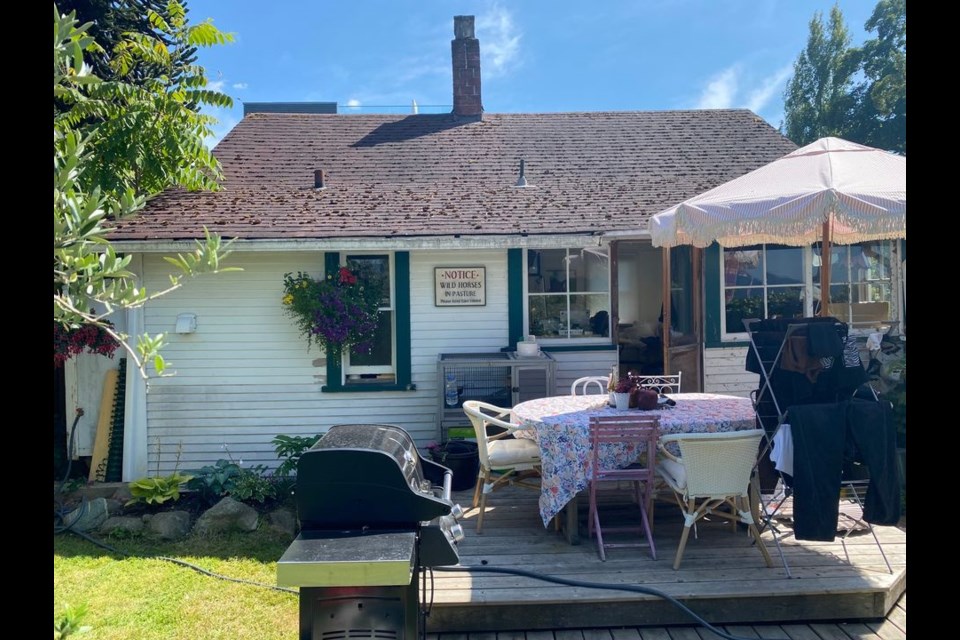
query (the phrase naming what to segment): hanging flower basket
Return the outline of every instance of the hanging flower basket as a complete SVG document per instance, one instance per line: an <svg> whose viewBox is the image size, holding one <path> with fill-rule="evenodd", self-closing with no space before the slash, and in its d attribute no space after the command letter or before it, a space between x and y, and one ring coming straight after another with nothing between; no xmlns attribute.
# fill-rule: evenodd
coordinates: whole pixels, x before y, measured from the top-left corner
<svg viewBox="0 0 960 640"><path fill-rule="evenodd" d="M59 368L72 357L84 352L106 356L112 358L116 349L121 345L103 328L96 325L83 325L76 327L69 327L54 321L53 346L54 367Z"/></svg>
<svg viewBox="0 0 960 640"><path fill-rule="evenodd" d="M363 281L346 267L341 267L337 273L327 275L325 279L317 280L302 272L285 274L283 304L288 313L296 322L309 347L316 341L325 347L328 357L339 359L343 351L351 349L364 354L372 350L375 333L378 326L379 307L381 303L381 287L375 282Z"/></svg>

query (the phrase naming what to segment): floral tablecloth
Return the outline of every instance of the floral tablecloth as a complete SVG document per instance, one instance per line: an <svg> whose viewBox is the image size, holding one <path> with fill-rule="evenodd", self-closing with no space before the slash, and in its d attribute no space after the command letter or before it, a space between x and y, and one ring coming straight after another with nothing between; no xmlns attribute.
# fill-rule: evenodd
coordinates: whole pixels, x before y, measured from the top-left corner
<svg viewBox="0 0 960 640"><path fill-rule="evenodd" d="M577 493L585 489L589 478L589 417L601 415L621 415L626 412L608 406L608 395L586 395L582 396L560 396L536 399L518 404L513 408L511 421L524 427L514 435L536 440L541 450L542 463L542 487L539 505L545 527ZM641 413L659 415L661 434L719 432L755 428L755 413L750 399L736 396L702 393L667 394L677 405ZM601 451L601 462L606 466L624 466L635 460L639 452L613 447ZM627 412L640 412L633 408Z"/></svg>

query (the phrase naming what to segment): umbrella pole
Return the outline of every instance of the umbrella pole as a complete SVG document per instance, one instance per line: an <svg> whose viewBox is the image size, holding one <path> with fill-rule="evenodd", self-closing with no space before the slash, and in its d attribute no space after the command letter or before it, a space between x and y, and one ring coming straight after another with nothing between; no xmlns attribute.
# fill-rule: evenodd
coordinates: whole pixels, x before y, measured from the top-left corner
<svg viewBox="0 0 960 640"><path fill-rule="evenodd" d="M662 310L661 345L663 353L663 373L666 375L671 373L670 364L670 327L672 326L671 313L671 303L672 299L671 290L671 285L672 279L671 270L670 247L664 247L662 253L663 260L662 273Z"/></svg>
<svg viewBox="0 0 960 640"><path fill-rule="evenodd" d="M832 220L833 214L832 210L828 215L827 221L823 222L822 235L820 283L821 295L819 316L823 317L828 315L828 308L830 300L830 290L829 286L831 273L831 242Z"/></svg>

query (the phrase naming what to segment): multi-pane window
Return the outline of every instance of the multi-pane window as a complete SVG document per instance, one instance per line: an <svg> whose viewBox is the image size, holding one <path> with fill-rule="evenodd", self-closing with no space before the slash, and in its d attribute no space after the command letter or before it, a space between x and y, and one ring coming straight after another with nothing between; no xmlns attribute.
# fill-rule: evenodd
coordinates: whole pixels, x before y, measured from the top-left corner
<svg viewBox="0 0 960 640"><path fill-rule="evenodd" d="M528 333L544 339L576 339L587 341L610 337L610 275L609 256L605 248L578 249L531 249L527 251Z"/></svg>
<svg viewBox="0 0 960 640"><path fill-rule="evenodd" d="M344 265L357 275L361 282L375 283L381 288L382 298L379 310L379 324L373 342L373 346L369 353L359 353L352 349L344 360L344 373L349 383L368 379L384 382L394 381L396 370L395 317L392 254L350 254L345 256Z"/></svg>
<svg viewBox="0 0 960 640"><path fill-rule="evenodd" d="M819 248L807 247L790 247L770 244L722 249L722 278L723 334L729 336L744 333L743 320L753 318L788 318L812 316L820 312L820 270L821 260ZM894 320L892 260L893 246L890 241L831 247L830 305L827 313L856 327L866 327Z"/></svg>

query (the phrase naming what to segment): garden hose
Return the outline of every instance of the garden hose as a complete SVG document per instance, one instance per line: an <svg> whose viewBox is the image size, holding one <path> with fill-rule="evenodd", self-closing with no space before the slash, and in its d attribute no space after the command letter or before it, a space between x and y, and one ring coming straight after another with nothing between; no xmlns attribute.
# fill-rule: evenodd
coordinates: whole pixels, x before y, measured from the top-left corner
<svg viewBox="0 0 960 640"><path fill-rule="evenodd" d="M519 569L494 567L490 566L465 566L443 567L432 567L432 570L450 572L493 573L498 573L521 576L567 586L612 590L618 590L651 595L665 600L672 604L697 622L719 636L728 640L752 640L745 637L731 635L707 622L678 600L668 594L658 590L638 585L627 585L604 583L598 583L567 579Z"/></svg>

